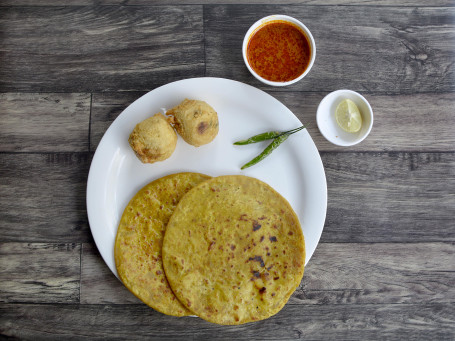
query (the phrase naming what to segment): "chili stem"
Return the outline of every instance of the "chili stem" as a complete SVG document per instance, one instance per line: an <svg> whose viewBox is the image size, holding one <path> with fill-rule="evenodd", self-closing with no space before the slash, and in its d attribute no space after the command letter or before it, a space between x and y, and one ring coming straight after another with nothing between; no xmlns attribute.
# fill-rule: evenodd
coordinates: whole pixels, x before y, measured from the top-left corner
<svg viewBox="0 0 455 341"><path fill-rule="evenodd" d="M256 164L261 161L269 155L282 143L292 134L301 130L305 128L305 126L303 126L287 131L283 132L279 132L273 131L260 134L252 137L246 140L236 142L237 145L242 145L259 142L270 139L274 140L264 149L262 153L261 153L253 159L241 167L242 170L252 166Z"/></svg>
<svg viewBox="0 0 455 341"><path fill-rule="evenodd" d="M274 139L278 137L286 134L289 135L299 131L306 127L302 126L297 128L290 130L282 132L276 131L272 131L259 134L251 137L245 140L238 141L233 144L235 145L243 145L255 143L260 142L271 139Z"/></svg>

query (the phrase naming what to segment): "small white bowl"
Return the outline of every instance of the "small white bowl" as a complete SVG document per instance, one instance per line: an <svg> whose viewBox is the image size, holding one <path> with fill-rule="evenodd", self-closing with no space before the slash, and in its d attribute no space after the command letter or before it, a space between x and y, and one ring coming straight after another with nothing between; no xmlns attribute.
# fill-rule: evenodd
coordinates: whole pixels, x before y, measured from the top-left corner
<svg viewBox="0 0 455 341"><path fill-rule="evenodd" d="M295 83L300 80L308 74L312 67L314 63L316 55L316 47L314 39L311 33L307 27L302 23L298 20L292 17L285 15L270 15L259 20L252 25L245 35L243 42L242 51L244 61L246 66L253 76L262 82L268 85L275 86L284 86L289 85ZM260 76L253 70L249 64L247 56L247 49L249 41L253 34L259 29L268 23L272 22L275 21L285 21L293 24L301 29L308 39L308 41L310 44L311 56L309 64L303 74L296 78L290 81L286 82L280 82L270 81Z"/></svg>
<svg viewBox="0 0 455 341"><path fill-rule="evenodd" d="M371 131L373 124L373 112L371 107L367 100L363 96L356 92L349 90L337 90L327 95L320 103L317 110L317 125L322 135L330 142L339 146L351 146L359 143L365 139ZM358 133L350 133L345 131L337 124L335 116L335 111L339 103L345 99L350 99L357 105L362 116L362 126Z"/></svg>

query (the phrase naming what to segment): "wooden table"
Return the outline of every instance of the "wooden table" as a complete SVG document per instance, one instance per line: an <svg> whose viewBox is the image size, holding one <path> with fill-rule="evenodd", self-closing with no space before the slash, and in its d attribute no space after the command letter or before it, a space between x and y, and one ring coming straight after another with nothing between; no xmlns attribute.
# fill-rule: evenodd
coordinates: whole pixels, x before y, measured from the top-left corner
<svg viewBox="0 0 455 341"><path fill-rule="evenodd" d="M290 1L280 0L271 6L266 0L236 1L152 1L79 0L57 1L3 0L0 6L0 255L0 331L2 338L37 339L206 339L247 340L310 339L389 339L454 340L455 332L455 2L451 0L406 0L357 1L353 0ZM319 149L326 173L328 186L328 209L324 231L318 248L307 267L301 285L281 312L265 321L238 326L218 326L193 317L180 318L166 317L141 303L121 285L102 260L92 238L86 212L86 185L91 159L104 132L122 110L141 95L171 81L206 76L233 79L260 88L281 101L303 121L309 123L309 132ZM240 52L244 34L252 23L268 14L286 14L298 18L311 29L317 44L317 61L308 76L293 86L274 88L259 83L245 68ZM376 115L373 130L364 142L349 148L336 147L325 140L318 130L314 115L319 102L329 92L344 88L361 92L370 102Z"/></svg>

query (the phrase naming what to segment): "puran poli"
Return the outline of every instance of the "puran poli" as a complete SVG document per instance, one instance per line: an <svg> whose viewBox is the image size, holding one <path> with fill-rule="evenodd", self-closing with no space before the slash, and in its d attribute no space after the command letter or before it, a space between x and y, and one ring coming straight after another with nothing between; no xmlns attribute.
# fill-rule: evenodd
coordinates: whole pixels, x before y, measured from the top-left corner
<svg viewBox="0 0 455 341"><path fill-rule="evenodd" d="M175 297L168 283L163 270L161 249L165 229L169 219L182 196L196 185L210 178L209 176L197 173L177 173L160 178L143 187L130 201L125 209L120 221L116 237L114 253L117 271L124 285L136 296L149 306L162 313L175 316L185 316L191 314Z"/></svg>
<svg viewBox="0 0 455 341"><path fill-rule="evenodd" d="M195 314L210 322L226 325L240 324L264 319L277 313L286 303L301 281L304 272L305 252L304 239L298 218L289 203L271 187L257 179L240 175L228 175L210 179L196 186L181 199L168 223L165 234L162 251L164 269L171 288L180 301Z"/></svg>

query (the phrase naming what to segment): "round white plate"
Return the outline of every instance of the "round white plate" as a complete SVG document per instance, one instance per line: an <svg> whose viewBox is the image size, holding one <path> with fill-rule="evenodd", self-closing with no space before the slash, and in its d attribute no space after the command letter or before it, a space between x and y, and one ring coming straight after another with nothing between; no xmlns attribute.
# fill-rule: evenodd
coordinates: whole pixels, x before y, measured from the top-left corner
<svg viewBox="0 0 455 341"><path fill-rule="evenodd" d="M242 146L234 146L233 142L270 130L289 130L303 125L298 118L280 102L266 93L251 86L235 81L217 78L194 78L174 82L160 87L144 95L130 105L119 115L106 132L98 146L91 164L87 186L87 210L90 227L97 246L104 260L113 273L117 276L114 258L114 244L118 224L124 209L136 192L151 181L169 174L187 171L203 173L212 176L239 174L255 177L267 183L287 199L299 217L306 243L306 263L310 259L316 248L324 226L327 204L327 188L323 165L316 147L307 131L303 130L291 136L268 157L256 165L243 171L240 167L261 152L269 142L265 142ZM136 124L158 112L163 112L177 105L185 98L204 100L212 106L218 113L220 127L218 136L210 143L197 148L186 143L179 137L175 151L169 159L152 164L141 164L128 144L128 137Z"/></svg>

